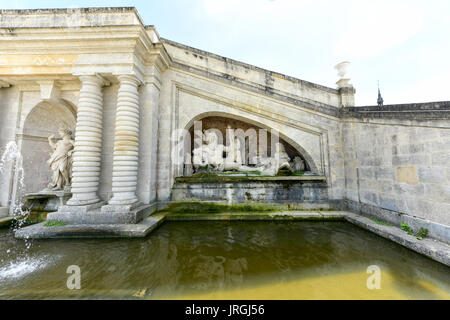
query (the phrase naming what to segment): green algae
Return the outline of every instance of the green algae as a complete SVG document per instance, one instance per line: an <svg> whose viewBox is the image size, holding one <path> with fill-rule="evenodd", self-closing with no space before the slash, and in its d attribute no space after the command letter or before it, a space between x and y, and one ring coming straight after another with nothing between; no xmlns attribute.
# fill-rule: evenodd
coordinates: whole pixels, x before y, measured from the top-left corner
<svg viewBox="0 0 450 320"><path fill-rule="evenodd" d="M380 220L374 217L369 218L376 223L380 225L389 226L394 226L388 222Z"/></svg>
<svg viewBox="0 0 450 320"><path fill-rule="evenodd" d="M196 202L177 202L171 204L160 212L171 214L204 214L219 213L252 212L272 212L277 211L280 209L276 206L261 204L233 204L231 205L218 203Z"/></svg>
<svg viewBox="0 0 450 320"><path fill-rule="evenodd" d="M45 228L46 227L55 227L64 226L68 224L66 223L61 221L55 220L49 220L44 223Z"/></svg>

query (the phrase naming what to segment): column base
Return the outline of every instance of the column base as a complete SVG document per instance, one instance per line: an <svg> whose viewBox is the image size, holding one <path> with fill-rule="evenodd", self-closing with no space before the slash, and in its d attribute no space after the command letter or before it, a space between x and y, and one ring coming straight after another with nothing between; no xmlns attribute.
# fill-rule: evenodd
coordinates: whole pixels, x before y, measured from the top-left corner
<svg viewBox="0 0 450 320"><path fill-rule="evenodd" d="M114 204L108 203L107 205L103 205L101 208L101 212L114 212L119 213L117 212L122 212L124 213L129 212L143 205L142 202L138 201L130 204Z"/></svg>
<svg viewBox="0 0 450 320"><path fill-rule="evenodd" d="M86 213L89 211L95 210L101 208L106 202L104 201L100 201L95 203L83 205L71 205L65 204L67 205L61 206L58 210L58 212L62 212L79 213Z"/></svg>
<svg viewBox="0 0 450 320"><path fill-rule="evenodd" d="M88 200L76 199L72 197L72 198L67 201L66 205L69 206L83 206L94 205L100 202L103 202L98 198L96 198Z"/></svg>

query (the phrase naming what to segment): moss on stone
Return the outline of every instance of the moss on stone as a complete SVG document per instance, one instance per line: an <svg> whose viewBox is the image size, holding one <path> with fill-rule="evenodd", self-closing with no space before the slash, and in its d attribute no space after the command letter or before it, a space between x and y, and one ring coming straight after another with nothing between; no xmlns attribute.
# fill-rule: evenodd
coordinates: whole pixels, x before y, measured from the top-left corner
<svg viewBox="0 0 450 320"><path fill-rule="evenodd" d="M177 182L201 182L205 183L206 182L232 182L236 181L232 178L227 176L220 176L214 173L202 172L198 173L197 173L190 176L182 177L178 177L174 180Z"/></svg>
<svg viewBox="0 0 450 320"><path fill-rule="evenodd" d="M44 223L45 228L46 227L57 227L67 225L67 223L61 221L55 220L49 220Z"/></svg>
<svg viewBox="0 0 450 320"><path fill-rule="evenodd" d="M247 176L252 175L261 175L261 171L257 170L253 170L253 171L244 172L236 171L229 171L221 172L220 174L216 174L219 176L228 175L243 175Z"/></svg>
<svg viewBox="0 0 450 320"><path fill-rule="evenodd" d="M279 208L275 206L268 205L262 204L233 204L231 205L215 203L193 202L176 202L178 203L173 203L164 209L160 211L169 214L200 214L223 213L248 212L273 212L279 210Z"/></svg>
<svg viewBox="0 0 450 320"><path fill-rule="evenodd" d="M314 208L308 207L304 207L300 204L261 203L250 202L241 204L231 204L231 205L219 203L205 202L176 202L171 204L167 207L159 211L160 212L167 215L182 215L211 214L227 214L231 215L240 214L248 215L255 214L268 214L279 211L313 211L317 212L324 211L335 211L335 208L324 208L320 207Z"/></svg>
<svg viewBox="0 0 450 320"><path fill-rule="evenodd" d="M248 182L250 181L255 182L267 181L276 182L281 182L290 184L293 183L298 183L300 179L303 181L309 179L301 178L295 179L295 177L304 176L304 172L296 171L298 172L293 172L287 171L274 176L261 175L261 172L256 170L245 173L243 172L236 172L234 173L230 172L220 173L220 174L208 172L202 172L198 173L188 176L176 177L175 180L176 183L225 183ZM317 177L311 176L311 180L318 181ZM291 176L291 179L287 178Z"/></svg>
<svg viewBox="0 0 450 320"><path fill-rule="evenodd" d="M392 226L393 225L385 221L380 220L374 217L369 218L376 223L380 225L388 226Z"/></svg>

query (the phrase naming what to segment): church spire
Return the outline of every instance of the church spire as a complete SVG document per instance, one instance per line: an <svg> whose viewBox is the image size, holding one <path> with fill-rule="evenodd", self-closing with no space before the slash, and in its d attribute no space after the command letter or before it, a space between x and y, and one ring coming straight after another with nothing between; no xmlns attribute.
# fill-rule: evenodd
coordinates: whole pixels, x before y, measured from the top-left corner
<svg viewBox="0 0 450 320"><path fill-rule="evenodd" d="M379 80L378 83L378 98L377 100L378 106L383 106L383 99L381 95L379 85Z"/></svg>

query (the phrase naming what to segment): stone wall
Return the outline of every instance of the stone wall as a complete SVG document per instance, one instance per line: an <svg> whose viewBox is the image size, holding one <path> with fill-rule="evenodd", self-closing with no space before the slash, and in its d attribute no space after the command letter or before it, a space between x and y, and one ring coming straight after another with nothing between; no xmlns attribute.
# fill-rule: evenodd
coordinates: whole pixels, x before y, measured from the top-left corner
<svg viewBox="0 0 450 320"><path fill-rule="evenodd" d="M344 167L338 117L312 110L301 105L297 105L250 90L242 90L236 85L228 84L226 79L222 81L212 79L194 72L175 68L165 71L160 103L160 134L158 152L158 200L169 200L172 185L175 177L182 175L182 168L172 162L176 139L169 140L177 129L189 129L194 121L209 116L220 116L240 120L268 130L274 129L279 132L280 138L296 148L303 155L310 166L312 171L327 177L327 182L330 189L329 196L333 199L343 198L344 182Z"/></svg>
<svg viewBox="0 0 450 320"><path fill-rule="evenodd" d="M266 203L316 203L328 200L327 189L327 183L320 181L248 181L244 182L239 182L227 183L221 182L208 183L186 182L175 182L173 187L171 200L176 201L225 201L228 203L244 203L253 201Z"/></svg>
<svg viewBox="0 0 450 320"><path fill-rule="evenodd" d="M450 122L441 111L439 119L432 119L428 116L421 115L420 107L408 111L396 110L392 112L401 112L395 116L387 116L389 107L376 113L372 107L372 115L363 114L365 111L363 107L358 117L347 117L342 120L342 133L345 168L345 198L358 203L365 204L400 213L446 225L450 225Z"/></svg>

